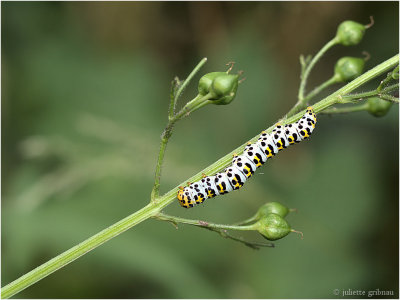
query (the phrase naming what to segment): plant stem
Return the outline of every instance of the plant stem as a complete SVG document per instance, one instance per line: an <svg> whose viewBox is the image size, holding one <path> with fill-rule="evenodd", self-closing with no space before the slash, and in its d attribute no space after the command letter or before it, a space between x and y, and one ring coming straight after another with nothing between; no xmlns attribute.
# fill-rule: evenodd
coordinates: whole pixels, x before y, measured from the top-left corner
<svg viewBox="0 0 400 300"><path fill-rule="evenodd" d="M202 66L207 62L207 58L205 57L204 57L193 70L178 89L174 98L174 108L175 106L177 101L183 91L190 82L194 76L198 73Z"/></svg>
<svg viewBox="0 0 400 300"><path fill-rule="evenodd" d="M323 83L317 87L312 91L305 97L304 102L306 103L309 101L315 96L323 90L328 87L338 82L335 76L332 76L331 78Z"/></svg>
<svg viewBox="0 0 400 300"><path fill-rule="evenodd" d="M305 89L308 78L310 73L317 61L321 58L323 54L329 50L332 47L338 43L338 41L336 37L331 40L322 48L320 50L312 59L309 64L305 67L304 72L305 73L302 73L300 85L298 93L298 101L288 113L287 116L291 116L298 112L299 110L303 109L306 105L307 98L304 97Z"/></svg>
<svg viewBox="0 0 400 300"><path fill-rule="evenodd" d="M393 71L387 74L387 77L383 80L381 82L377 89L379 91L381 91L385 86L386 85L391 81L394 79L393 76L393 74L395 74L399 72L399 66L397 66Z"/></svg>
<svg viewBox="0 0 400 300"><path fill-rule="evenodd" d="M211 93L209 93L203 96L199 94L193 99L186 104L170 121L170 123L174 123L188 115L189 113L194 111L203 106L212 102L208 100L212 97Z"/></svg>
<svg viewBox="0 0 400 300"><path fill-rule="evenodd" d="M209 229L212 231L219 233L222 237L232 239L232 240L240 242L253 249L258 249L261 247L270 247L272 248L276 246L272 243L264 243L252 241L247 241L242 238L236 237L231 235L228 231L224 230L219 230Z"/></svg>
<svg viewBox="0 0 400 300"><path fill-rule="evenodd" d="M332 47L338 43L338 41L336 37L331 40L323 47L320 50L312 59L305 69L300 85L298 95L298 99L300 102L304 101L304 94L305 88L307 81L309 75L314 66L322 56L325 53Z"/></svg>
<svg viewBox="0 0 400 300"><path fill-rule="evenodd" d="M378 90L378 89L372 91L360 93L345 95L344 98L348 98L357 99L372 97L381 95L387 93L397 90L398 90L399 86L399 84L398 83L387 87L386 88L382 90Z"/></svg>
<svg viewBox="0 0 400 300"><path fill-rule="evenodd" d="M202 174L214 174L230 164L234 153L241 154L246 142L203 170L183 182L163 195L157 198L157 201L152 202L140 210L123 219L61 254L12 282L2 288L2 298L8 298L14 295L38 281L42 279L107 241L141 222L157 214L165 207L176 200L176 194L180 186L189 181L194 182L202 178ZM342 95L346 95L370 80L375 78L396 65L399 59L398 54L393 57L380 64L357 78L326 98L313 105L314 111L318 113L330 106L337 103L343 103ZM288 124L296 121L301 118L302 112L281 121L282 125ZM259 136L259 134L249 140L254 142ZM271 132L274 126L267 128L267 132Z"/></svg>
<svg viewBox="0 0 400 300"><path fill-rule="evenodd" d="M355 112L368 110L369 105L367 104L369 103L365 103L358 105L353 105L348 107L334 108L336 107L326 109L321 113L325 114L335 114L350 113Z"/></svg>
<svg viewBox="0 0 400 300"><path fill-rule="evenodd" d="M211 94L208 94L204 96L199 95L189 102L171 119L169 121L161 136L160 149L156 166L155 176L155 180L151 195L151 201L155 201L159 195L159 191L161 176L161 171L166 149L168 141L172 134L173 127L177 121L181 120L185 117L191 112L196 110L212 102L208 100L211 96Z"/></svg>
<svg viewBox="0 0 400 300"><path fill-rule="evenodd" d="M243 231L255 230L255 226L253 225L241 226L232 225L218 224L204 221L198 220L187 219L169 215L162 213L158 213L158 214L154 216L154 218L165 221L168 221L176 224L177 223L181 223L196 226L202 227L206 227L210 229L215 229L236 230L245 230Z"/></svg>
<svg viewBox="0 0 400 300"><path fill-rule="evenodd" d="M176 97L177 92L177 88L180 84L180 81L178 77L175 77L173 81L171 83L170 102L168 113L168 118L169 120L174 116L177 98Z"/></svg>
<svg viewBox="0 0 400 300"><path fill-rule="evenodd" d="M380 98L383 100L391 102L399 104L397 103L399 103L399 99L393 96L385 94L381 94L383 95L379 95L379 99Z"/></svg>
<svg viewBox="0 0 400 300"><path fill-rule="evenodd" d="M166 149L170 137L171 137L174 124L179 120L184 117L186 113L194 109L190 105L198 105L198 101L204 98L199 95L194 99L185 105L183 109L176 115L174 115L176 105L177 101L184 89L189 83L195 75L206 62L208 58L203 58L184 81L175 93L176 85L178 81L176 78L173 84L171 94L171 99L169 108L168 119L168 123L162 134L161 139L160 148L158 158L156 166L155 175L154 185L151 194L150 201L154 201L159 196L159 192L161 176L161 171Z"/></svg>
<svg viewBox="0 0 400 300"><path fill-rule="evenodd" d="M249 226L241 226L229 225L217 224L199 220L186 219L174 216L167 215L162 213L157 214L153 217L163 221L167 221L173 223L176 227L177 223L181 223L191 225L210 230L211 231L219 233L222 237L234 240L235 241L240 242L253 249L259 249L259 247L274 247L274 243L262 243L258 242L248 241L242 238L236 237L231 235L227 230L256 230L254 224Z"/></svg>

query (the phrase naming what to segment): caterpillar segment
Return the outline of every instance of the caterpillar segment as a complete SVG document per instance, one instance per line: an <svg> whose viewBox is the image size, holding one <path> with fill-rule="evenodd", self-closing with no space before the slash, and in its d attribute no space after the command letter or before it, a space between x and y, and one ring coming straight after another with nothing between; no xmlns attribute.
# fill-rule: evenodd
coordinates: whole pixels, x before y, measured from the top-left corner
<svg viewBox="0 0 400 300"><path fill-rule="evenodd" d="M254 173L257 167L256 166L248 157L244 155L239 155L241 156L234 156L232 163L232 167L233 166L240 170L246 177L246 178L250 178Z"/></svg>
<svg viewBox="0 0 400 300"><path fill-rule="evenodd" d="M235 190L241 188L244 184L246 182L247 178L236 166L232 165L232 166L227 168L225 171L226 174L231 185L234 191Z"/></svg>
<svg viewBox="0 0 400 300"><path fill-rule="evenodd" d="M207 176L202 179L201 178L201 182L205 188L207 198L212 198L218 195L219 195L219 193L215 183L215 176Z"/></svg>
<svg viewBox="0 0 400 300"><path fill-rule="evenodd" d="M260 136L256 143L257 143L259 147L263 150L267 157L268 158L270 158L274 156L279 152L278 148L274 142L271 135L266 133L266 131L263 131Z"/></svg>
<svg viewBox="0 0 400 300"><path fill-rule="evenodd" d="M225 172L221 172L216 174L215 183L219 194L222 195L231 192L233 189L230 183L227 175Z"/></svg>
<svg viewBox="0 0 400 300"><path fill-rule="evenodd" d="M232 164L223 171L212 176L207 176L203 174L203 178L197 182L189 183L187 187L182 187L178 190L177 197L181 206L188 208L192 207L196 204L202 203L207 199L222 195L241 188L247 180L255 173L256 169L260 167L270 158L274 156L280 151L293 144L298 143L305 139L309 138L316 126L317 119L312 107L308 107L301 119L294 123L288 124L284 126L278 123L269 135L265 130L260 135L257 141L253 144L249 143L246 145L242 155L233 155Z"/></svg>
<svg viewBox="0 0 400 300"><path fill-rule="evenodd" d="M256 165L257 168L261 167L266 161L267 159L267 157L264 151L256 144L251 144L249 143L245 148L243 154L245 156Z"/></svg>
<svg viewBox="0 0 400 300"><path fill-rule="evenodd" d="M296 128L297 127L292 125L294 124L288 124L284 126L284 131L287 138L290 144L298 143L302 141L302 139Z"/></svg>
<svg viewBox="0 0 400 300"><path fill-rule="evenodd" d="M193 199L196 203L197 204L203 203L207 198L207 196L205 188L202 182L200 181L198 182L196 182L190 185L189 188L190 189L192 193Z"/></svg>
<svg viewBox="0 0 400 300"><path fill-rule="evenodd" d="M289 142L286 136L282 125L278 123L275 127L272 132L272 138L274 143L277 147L279 151L280 151L288 147L289 146Z"/></svg>

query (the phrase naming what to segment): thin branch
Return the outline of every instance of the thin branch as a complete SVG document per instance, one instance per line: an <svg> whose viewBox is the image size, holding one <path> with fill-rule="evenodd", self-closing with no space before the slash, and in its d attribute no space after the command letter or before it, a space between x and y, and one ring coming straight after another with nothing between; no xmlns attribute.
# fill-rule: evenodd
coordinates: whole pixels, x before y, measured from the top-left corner
<svg viewBox="0 0 400 300"><path fill-rule="evenodd" d="M271 243L265 243L253 241L248 241L242 238L233 236L227 231L225 230L211 230L218 233L222 236L222 237L232 239L232 240L240 242L249 247L253 249L257 250L261 247L271 247L271 248L275 247L275 244Z"/></svg>
<svg viewBox="0 0 400 300"><path fill-rule="evenodd" d="M346 98L359 99L371 97L378 96L381 94L386 94L395 91L399 89L399 84L397 83L382 89L384 90L378 90L378 89L366 92L350 94L344 95L343 98Z"/></svg>
<svg viewBox="0 0 400 300"><path fill-rule="evenodd" d="M174 114L175 114L175 110L177 98L176 96L178 87L182 84L181 83L178 77L175 77L173 81L171 83L170 102L168 117L169 119L173 118Z"/></svg>
<svg viewBox="0 0 400 300"><path fill-rule="evenodd" d="M381 82L377 89L379 91L380 91L385 88L385 86L389 84L389 82L393 81L394 80L393 75L397 73L398 75L399 67L398 65L393 71L387 74L387 77L383 80Z"/></svg>
<svg viewBox="0 0 400 300"><path fill-rule="evenodd" d="M251 225L247 226L239 226L231 225L219 224L198 220L187 219L168 215L163 213L159 213L152 218L154 218L159 220L171 222L172 224L176 225L179 223L190 225L210 230L218 233L222 236L242 243L254 249L258 249L260 247L274 247L274 243L266 243L254 242L248 241L242 238L236 237L231 235L227 230L240 230L244 231L255 230L255 227Z"/></svg>
<svg viewBox="0 0 400 300"><path fill-rule="evenodd" d="M332 47L338 43L338 41L336 37L331 40L322 48L320 50L312 59L309 64L305 67L304 72L301 77L300 88L299 86L298 97L298 101L288 113L287 116L290 117L295 114L306 106L306 102L307 100L304 95L305 91L306 84L310 73L314 66L317 62L323 55L326 52ZM305 62L302 62L302 69L303 67L303 63Z"/></svg>
<svg viewBox="0 0 400 300"><path fill-rule="evenodd" d="M354 105L346 107L339 107L341 108L334 107L326 109L321 112L323 114L339 114L350 113L368 110L369 105L366 103L365 103L358 105Z"/></svg>
<svg viewBox="0 0 400 300"><path fill-rule="evenodd" d="M379 95L378 95L380 99L391 102L399 104L399 98L397 98L393 96L386 94L381 94Z"/></svg>
<svg viewBox="0 0 400 300"><path fill-rule="evenodd" d="M228 225L222 224L218 224L205 221L189 219L168 215L160 212L156 215L153 218L164 221L168 221L173 223L175 224L180 223L211 229L235 230L240 230L244 231L255 230L255 227L251 225L245 226Z"/></svg>
<svg viewBox="0 0 400 300"><path fill-rule="evenodd" d="M190 82L194 76L198 73L202 66L207 62L207 58L206 57L202 59L189 75L182 84L181 83L175 95L174 100L174 108L175 108L177 101L181 95L183 91Z"/></svg>
<svg viewBox="0 0 400 300"><path fill-rule="evenodd" d="M315 96L322 91L328 87L338 82L335 76L332 76L331 78L312 90L309 94L305 97L304 102L307 103Z"/></svg>
<svg viewBox="0 0 400 300"><path fill-rule="evenodd" d="M198 102L207 101L207 99L201 100L205 97L200 96L200 95L185 105L184 107L178 114L174 115L176 105L177 101L184 89L189 83L195 75L206 62L208 58L203 58L184 81L183 83L178 82L180 81L176 77L172 85L171 97L168 116L168 123L161 137L160 148L156 166L155 174L155 178L153 188L151 194L151 201L155 201L159 194L160 183L161 177L161 171L166 149L170 137L171 137L174 124L185 116L186 110L188 113L191 109L191 105L198 105Z"/></svg>

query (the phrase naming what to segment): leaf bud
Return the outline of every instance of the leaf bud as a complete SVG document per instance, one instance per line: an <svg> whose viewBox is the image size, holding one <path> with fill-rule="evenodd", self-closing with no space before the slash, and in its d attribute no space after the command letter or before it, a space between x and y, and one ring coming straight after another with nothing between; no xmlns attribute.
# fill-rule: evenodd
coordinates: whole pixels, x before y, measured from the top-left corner
<svg viewBox="0 0 400 300"><path fill-rule="evenodd" d="M261 234L267 239L272 241L280 239L288 235L292 231L288 222L279 215L278 214L270 213L259 220L255 225L257 231Z"/></svg>
<svg viewBox="0 0 400 300"><path fill-rule="evenodd" d="M347 82L353 80L362 74L365 65L365 61L361 58L353 57L341 57L337 62L334 68L334 75L336 79L337 82Z"/></svg>
<svg viewBox="0 0 400 300"><path fill-rule="evenodd" d="M391 107L393 103L388 101L383 100L377 97L372 97L374 98L369 98L367 102L368 106L368 112L372 115L376 117L381 117L387 114Z"/></svg>
<svg viewBox="0 0 400 300"><path fill-rule="evenodd" d="M364 35L366 28L364 25L353 21L348 20L343 22L338 26L336 37L336 38L341 45L348 46L357 45L362 39Z"/></svg>

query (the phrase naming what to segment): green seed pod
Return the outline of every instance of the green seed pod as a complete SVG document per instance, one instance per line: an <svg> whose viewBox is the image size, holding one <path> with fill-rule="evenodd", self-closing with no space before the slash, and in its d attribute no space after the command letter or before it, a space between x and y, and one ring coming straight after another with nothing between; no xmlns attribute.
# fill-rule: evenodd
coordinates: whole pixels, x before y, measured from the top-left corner
<svg viewBox="0 0 400 300"><path fill-rule="evenodd" d="M345 46L357 45L362 39L364 35L366 28L365 26L359 23L352 21L348 20L341 23L338 27L336 37L339 43Z"/></svg>
<svg viewBox="0 0 400 300"><path fill-rule="evenodd" d="M209 93L210 92L210 88L212 83L215 78L222 75L226 75L226 73L224 72L212 72L206 74L200 78L198 86L198 90L199 94L203 96Z"/></svg>
<svg viewBox="0 0 400 300"><path fill-rule="evenodd" d="M268 202L259 208L257 212L256 217L257 220L272 213L276 214L282 217L283 218L287 216L290 210L289 209L289 208L277 202Z"/></svg>
<svg viewBox="0 0 400 300"><path fill-rule="evenodd" d="M201 78L199 82L198 89L199 94L203 96L211 92L211 97L209 100L213 101L213 104L221 105L225 105L230 103L235 97L238 86L239 80L239 75L235 75L229 74L225 72L212 72L205 75Z"/></svg>
<svg viewBox="0 0 400 300"><path fill-rule="evenodd" d="M209 100L215 100L213 104L221 105L225 105L230 103L235 98L239 82L239 75L228 74L224 73L224 74L217 76L212 82L210 89L210 91L213 95L213 99Z"/></svg>
<svg viewBox="0 0 400 300"><path fill-rule="evenodd" d="M285 219L284 219L279 215L271 213L264 217L259 220L255 225L258 232L263 235L267 239L272 241L280 239L284 237L289 234L291 230L290 226Z"/></svg>
<svg viewBox="0 0 400 300"><path fill-rule="evenodd" d="M373 97L373 98L368 99L367 103L368 105L368 112L372 115L376 117L381 117L387 114L391 107L393 103L388 101L383 100L377 97Z"/></svg>
<svg viewBox="0 0 400 300"><path fill-rule="evenodd" d="M334 75L338 83L339 82L347 82L353 80L362 74L365 65L365 61L361 58L351 57L341 57L337 62L334 68Z"/></svg>

